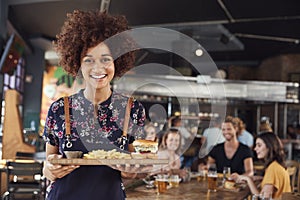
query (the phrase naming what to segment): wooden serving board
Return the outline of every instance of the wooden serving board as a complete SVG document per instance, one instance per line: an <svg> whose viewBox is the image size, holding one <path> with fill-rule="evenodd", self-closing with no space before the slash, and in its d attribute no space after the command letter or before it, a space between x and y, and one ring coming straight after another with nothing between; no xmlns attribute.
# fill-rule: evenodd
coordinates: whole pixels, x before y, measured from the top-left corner
<svg viewBox="0 0 300 200"><path fill-rule="evenodd" d="M80 158L70 159L64 158L62 159L53 159L49 162L53 164L70 165L126 165L124 164L134 165L138 164L143 165L165 164L166 164L170 163L168 159L84 159Z"/></svg>

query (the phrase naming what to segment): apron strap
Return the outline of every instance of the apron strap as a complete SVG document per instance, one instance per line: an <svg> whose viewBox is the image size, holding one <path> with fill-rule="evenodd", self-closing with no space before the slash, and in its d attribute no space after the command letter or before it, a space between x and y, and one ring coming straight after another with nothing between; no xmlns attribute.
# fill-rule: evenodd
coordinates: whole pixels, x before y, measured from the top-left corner
<svg viewBox="0 0 300 200"><path fill-rule="evenodd" d="M127 137L128 129L129 121L130 117L130 113L133 101L133 97L129 97L126 107L125 115L124 117L123 132L122 136Z"/></svg>
<svg viewBox="0 0 300 200"><path fill-rule="evenodd" d="M69 101L68 97L64 97L64 104L65 120L65 132L67 140L66 147L67 145L67 149L68 148L72 147L72 144L70 139L71 137L70 120L69 105Z"/></svg>

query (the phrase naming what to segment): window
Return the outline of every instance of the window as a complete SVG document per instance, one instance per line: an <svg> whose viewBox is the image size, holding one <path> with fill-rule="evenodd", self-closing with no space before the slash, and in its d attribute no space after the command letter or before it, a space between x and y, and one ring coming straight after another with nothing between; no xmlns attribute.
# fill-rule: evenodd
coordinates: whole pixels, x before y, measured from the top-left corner
<svg viewBox="0 0 300 200"><path fill-rule="evenodd" d="M20 58L18 62L17 66L13 74L14 75L3 74L0 79L3 84L2 88L0 89L1 93L1 102L0 107L1 113L0 130L0 134L2 137L3 124L4 120L5 106L5 91L9 89L14 89L19 92L20 95L19 104L20 113L22 114L23 108L23 101L24 87L25 67L24 69L25 63L23 58Z"/></svg>

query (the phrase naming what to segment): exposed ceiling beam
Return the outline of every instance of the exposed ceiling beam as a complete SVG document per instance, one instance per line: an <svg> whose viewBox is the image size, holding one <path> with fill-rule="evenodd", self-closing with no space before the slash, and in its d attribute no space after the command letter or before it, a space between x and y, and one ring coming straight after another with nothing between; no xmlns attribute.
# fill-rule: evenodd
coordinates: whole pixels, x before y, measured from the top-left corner
<svg viewBox="0 0 300 200"><path fill-rule="evenodd" d="M26 4L41 3L55 2L60 1L64 1L62 0L8 0L8 5L17 5Z"/></svg>
<svg viewBox="0 0 300 200"><path fill-rule="evenodd" d="M111 0L101 0L100 10L101 12L106 11L108 12L109 11L110 1Z"/></svg>
<svg viewBox="0 0 300 200"><path fill-rule="evenodd" d="M233 34L238 37L248 38L255 39L268 40L282 42L287 42L292 43L299 44L300 40L300 39L296 38L290 38L282 37L270 36L258 35L252 34L238 33Z"/></svg>
<svg viewBox="0 0 300 200"><path fill-rule="evenodd" d="M230 22L235 22L235 20L227 8L222 0L218 0L218 3L222 9L225 13Z"/></svg>

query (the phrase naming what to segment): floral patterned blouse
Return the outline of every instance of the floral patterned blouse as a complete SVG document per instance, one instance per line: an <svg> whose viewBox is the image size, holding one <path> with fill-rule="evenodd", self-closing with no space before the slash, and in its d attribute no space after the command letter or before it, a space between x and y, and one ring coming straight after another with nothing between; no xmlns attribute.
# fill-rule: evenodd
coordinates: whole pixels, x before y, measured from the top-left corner
<svg viewBox="0 0 300 200"><path fill-rule="evenodd" d="M71 132L71 141L72 145L69 149L66 144L67 141L65 131L64 99L61 98L51 104L49 109L44 131L44 138L48 144L59 147L59 154L64 155L64 150L79 150L86 153L92 150L99 149L109 150L114 149L123 151L119 148L121 144L119 138L121 139L126 107L128 101L128 97L114 92L108 99L95 107L91 102L84 97L82 89L76 94L69 96L69 105ZM55 181L48 190L49 191L48 199L90 199L112 199L124 199L125 195L120 172L109 167L105 166L82 166L64 177ZM128 147L128 143L132 143L135 138L144 137L143 129L145 118L145 111L143 106L138 101L134 100L131 109L128 130L128 142L125 146L126 151Z"/></svg>

